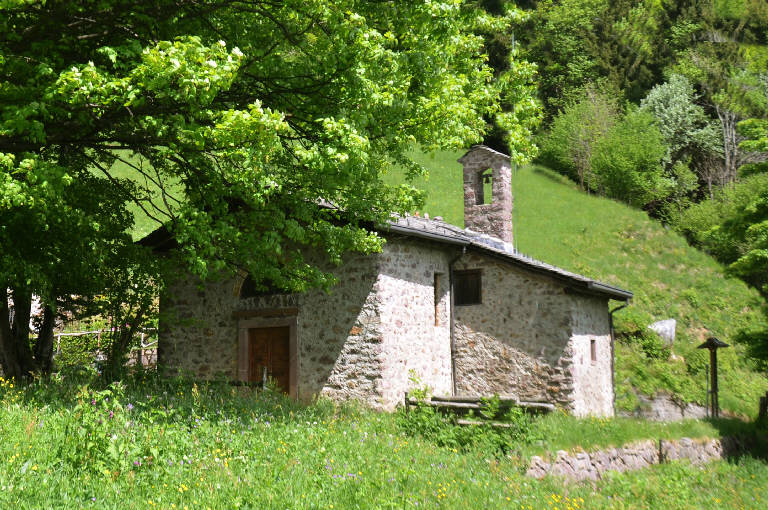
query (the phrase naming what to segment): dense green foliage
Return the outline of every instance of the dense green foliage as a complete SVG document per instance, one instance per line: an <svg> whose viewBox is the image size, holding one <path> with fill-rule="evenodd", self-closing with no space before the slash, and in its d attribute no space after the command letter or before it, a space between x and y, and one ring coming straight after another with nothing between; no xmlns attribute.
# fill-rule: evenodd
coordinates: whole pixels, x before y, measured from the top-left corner
<svg viewBox="0 0 768 510"><path fill-rule="evenodd" d="M338 407L324 400L306 407L269 392L257 394L221 383L197 383L145 374L106 387L97 380L68 378L20 387L9 381L0 381L0 454L0 506L24 509L49 508L366 508L551 508L681 508L718 506L755 509L765 496L766 463L750 457L698 467L685 463L671 463L646 470L609 476L595 484L568 484L556 479L535 480L522 475L529 454L542 453L543 448L500 459L480 445L467 448L440 447L401 428L396 416ZM555 439L544 448L588 448L644 438L713 437L734 431L728 422L659 425L631 420L581 420L555 415L532 423Z"/></svg>
<svg viewBox="0 0 768 510"><path fill-rule="evenodd" d="M675 221L688 204L705 196L711 197L716 189L737 180L740 166L765 160L759 153L759 142L742 144L737 128L739 121L752 117L743 127L743 135L755 137L768 110L768 93L766 87L767 63L768 6L760 0L687 0L664 2L607 2L599 0L569 0L561 2L540 2L531 17L531 30L526 33L526 47L531 59L540 65L540 87L551 132L544 140L545 147L551 137L558 139L563 116L573 118L583 98L596 88L619 103L626 101L652 113L657 120L667 148L664 178L669 181L671 194L659 202L659 197L640 205L665 221ZM562 172L544 152L543 162ZM637 170L628 176L636 183L643 181ZM583 114L579 117L587 127L593 117ZM623 193L615 196L627 197L634 206L636 197ZM591 173L582 169L579 174Z"/></svg>
<svg viewBox="0 0 768 510"><path fill-rule="evenodd" d="M749 92L738 85L737 76L765 43L768 9L762 0L678 0L666 1L547 0L537 2L525 30L521 31L524 54L539 65L540 88L548 123L589 84L596 84L626 100L637 104L653 87L662 83L672 70L687 75L712 102L727 87L743 99Z"/></svg>
<svg viewBox="0 0 768 510"><path fill-rule="evenodd" d="M559 172L577 181L582 190L594 190L598 188L593 169L592 163L596 153L598 144L618 120L619 110L615 100L605 94L590 87L585 90L583 97L566 107L553 121L550 129L540 142L541 147L540 160Z"/></svg>
<svg viewBox="0 0 768 510"><path fill-rule="evenodd" d="M731 187L721 191L711 199L695 205L686 211L677 227L696 244L727 265L730 272L748 282L764 295L768 297L768 173L760 173L745 178ZM744 332L743 338L749 345L753 357L762 360L763 367L768 369L768 329L753 328Z"/></svg>
<svg viewBox="0 0 768 510"><path fill-rule="evenodd" d="M697 103L698 98L692 85L684 76L673 74L668 81L653 88L641 102L641 109L650 113L657 119L659 129L667 146L668 152L664 162L670 167L679 162L688 163L695 157L705 157L720 150L719 134L716 125L706 114L704 108Z"/></svg>
<svg viewBox="0 0 768 510"><path fill-rule="evenodd" d="M734 274L765 294L768 270L766 208L761 181L743 178L766 171L768 152L768 4L761 0L708 0L642 1L567 0L538 2L525 33L526 55L539 65L542 97L548 129L541 137L541 162L579 182L581 187L647 210L655 218L675 226L695 245L711 253ZM665 151L660 167L655 160L659 141L641 121L622 129L613 110L603 104L619 105L629 119L636 106L654 116ZM756 331L743 335L756 359L768 360L768 330Z"/></svg>
<svg viewBox="0 0 768 510"><path fill-rule="evenodd" d="M653 221L643 212L598 196L587 196L568 180L545 168L534 166L515 170L512 178L515 207L513 212L515 243L519 251L544 261L634 291L635 297L629 307L616 313L617 332L622 341L618 343L616 363L617 404L624 409L632 409L638 404L635 393L651 395L659 391L666 391L685 401L704 403L706 392L705 369L706 353L694 348L712 334L735 347L720 351L720 402L725 409L747 415L756 414L758 397L766 392L765 379L746 358L745 346L737 341L740 331L764 330L768 323L761 311L766 301L739 279L727 274L723 267L706 254L690 246L683 237ZM423 163L431 168L430 178L416 183L427 191L425 210L432 216L440 215L453 224L463 225L461 165L456 162L461 153L444 152L422 156ZM663 347L658 338L645 328L652 322L668 318L677 319L677 339L671 350ZM402 172L391 172L392 180L402 179Z"/></svg>
<svg viewBox="0 0 768 510"><path fill-rule="evenodd" d="M589 84L593 84L625 99L637 102L656 84L663 81L663 72L674 60L675 53L686 47L698 27L690 20L696 16L691 12L696 2L676 1L665 2L647 1L568 0L558 1L547 0L538 2L528 27L521 35L525 54L531 60L539 64L540 87L548 123Z"/></svg>
<svg viewBox="0 0 768 510"><path fill-rule="evenodd" d="M604 195L638 207L647 206L666 197L669 192L661 164L666 148L663 143L661 134L652 116L643 112L633 110L629 112L598 141L592 167L597 180L597 189Z"/></svg>
<svg viewBox="0 0 768 510"><path fill-rule="evenodd" d="M283 2L219 2L204 6L194 1L138 2L122 0L78 2L0 2L0 288L10 290L14 308L24 311L33 294L41 296L50 318L66 306L61 296L100 297L110 317L119 311L115 324L140 324L152 301L145 291L163 283L145 247L134 246L129 232L134 221L129 204L174 236L179 245L168 260L205 278L245 268L255 281L294 291L333 285L333 276L305 260L303 248L312 247L333 264L349 249L365 253L379 250L381 239L364 227L415 207L421 196L408 184L387 185L380 174L393 163L405 165L412 176L421 170L407 155L414 142L428 148L457 148L479 140L490 117L504 133L513 158L523 162L536 151L528 136L538 120L538 105L531 95L534 67L511 54L503 69L492 69L486 61L484 33L506 33L523 18L519 10L507 9L495 16L465 0L402 2L292 0ZM14 378L50 368L50 328L42 330L39 341L29 341L24 312L13 315L3 289L0 307L0 364ZM125 346L128 332L121 330L112 345Z"/></svg>

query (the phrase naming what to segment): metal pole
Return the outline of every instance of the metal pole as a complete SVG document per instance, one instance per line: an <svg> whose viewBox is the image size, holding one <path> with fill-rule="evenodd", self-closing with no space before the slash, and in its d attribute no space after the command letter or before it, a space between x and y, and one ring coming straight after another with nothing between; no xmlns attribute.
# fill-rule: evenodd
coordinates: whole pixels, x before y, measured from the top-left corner
<svg viewBox="0 0 768 510"><path fill-rule="evenodd" d="M712 348L714 349L710 349L710 360L712 367L712 375L711 373L712 381L712 409L713 417L718 418L719 416L718 386L717 367L717 358L716 349Z"/></svg>
<svg viewBox="0 0 768 510"><path fill-rule="evenodd" d="M710 414L709 402L710 400L710 390L709 386L710 376L710 366L706 364L706 389L705 408L705 412L707 417L711 417Z"/></svg>

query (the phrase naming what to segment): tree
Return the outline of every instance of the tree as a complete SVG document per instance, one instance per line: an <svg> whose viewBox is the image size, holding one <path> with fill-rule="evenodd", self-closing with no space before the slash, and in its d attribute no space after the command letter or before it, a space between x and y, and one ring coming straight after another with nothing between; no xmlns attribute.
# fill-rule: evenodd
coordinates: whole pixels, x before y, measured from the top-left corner
<svg viewBox="0 0 768 510"><path fill-rule="evenodd" d="M536 156L538 148L530 142L533 138L533 130L538 127L541 119L541 107L538 100L535 79L538 66L519 58L520 50L516 40L516 28L529 19L529 13L517 8L516 4L508 0L479 0L478 3L487 14L483 17L485 22L479 24L478 32L484 39L484 51L488 54L488 61L497 79L510 80L509 84L501 98L501 112L489 119L488 129L483 139L484 144L519 159L529 159Z"/></svg>
<svg viewBox="0 0 768 510"><path fill-rule="evenodd" d="M696 104L697 96L690 82L681 75L673 74L666 83L655 86L641 102L640 109L651 113L657 120L657 124L668 148L665 164L669 168L680 162L689 162L694 158L705 157L709 154L722 154L722 147L717 128L700 105Z"/></svg>
<svg viewBox="0 0 768 510"><path fill-rule="evenodd" d="M593 159L593 170L601 193L607 196L637 207L653 208L655 202L665 199L674 190L674 181L665 175L662 161L667 150L660 132L652 115L634 108L630 111L597 142Z"/></svg>
<svg viewBox="0 0 768 510"><path fill-rule="evenodd" d="M542 160L557 170L569 175L579 183L580 189L588 191L597 187L592 177L592 162L598 143L617 121L619 112L615 101L591 85L584 90L581 100L567 106L554 120L548 134L542 139Z"/></svg>
<svg viewBox="0 0 768 510"><path fill-rule="evenodd" d="M179 245L168 264L178 263L204 278L243 268L257 281L292 291L333 285L332 275L304 258L305 248L313 247L337 264L345 251L372 252L383 243L367 226L387 220L391 214L415 209L420 196L410 185L387 186L380 175L391 163L405 165L413 176L424 171L406 155L416 143L426 150L460 147L479 139L485 126L483 117L497 114L502 97L514 97L535 118L530 92L531 68L520 62L495 76L486 62L478 27L494 18L463 1L372 2L352 0L315 0L199 2L195 0L47 2L12 0L0 4L0 205L2 248L1 286L13 297L14 309L35 292L52 309L59 297L75 293L96 294L118 274L145 275L136 279L146 283L155 269L144 265L152 257L140 247L131 248L129 203L172 234ZM0 348L5 372L17 377L44 366L28 356L25 319L17 313L12 324L5 296L0 304ZM533 149L529 140L516 135L509 140L514 158L522 162ZM527 121L526 116L504 116L499 123L508 128Z"/></svg>
<svg viewBox="0 0 768 510"><path fill-rule="evenodd" d="M703 99L708 105L712 113L719 120L723 152L723 163L718 179L722 185L733 183L738 177L738 171L741 166L759 161L764 158L758 153L744 150L740 145L742 139L737 132L737 124L742 120L753 115L755 106L753 93L755 77L750 68L754 53L764 53L768 23L768 6L761 0L746 0L735 2L717 2L702 0L694 3L694 11L697 17L695 41L682 51L674 68L675 72L682 74L701 89Z"/></svg>
<svg viewBox="0 0 768 510"><path fill-rule="evenodd" d="M674 62L677 53L689 43L696 24L689 20L689 7L685 1L585 0L545 0L538 3L525 30L521 34L526 57L539 65L541 95L544 103L547 123L577 97L588 84L598 84L601 88L617 91L620 99L638 102L651 87L662 80L665 69Z"/></svg>

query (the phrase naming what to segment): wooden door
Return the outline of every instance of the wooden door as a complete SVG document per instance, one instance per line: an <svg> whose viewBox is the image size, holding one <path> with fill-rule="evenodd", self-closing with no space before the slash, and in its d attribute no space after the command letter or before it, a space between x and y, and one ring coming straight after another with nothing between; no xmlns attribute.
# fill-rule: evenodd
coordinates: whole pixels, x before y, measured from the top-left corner
<svg viewBox="0 0 768 510"><path fill-rule="evenodd" d="M249 328L248 332L249 344L249 381L259 381L263 379L264 368L266 367L268 377L273 379L281 390L285 393L289 393L290 369L290 359L289 346L290 330L289 326L277 327Z"/></svg>

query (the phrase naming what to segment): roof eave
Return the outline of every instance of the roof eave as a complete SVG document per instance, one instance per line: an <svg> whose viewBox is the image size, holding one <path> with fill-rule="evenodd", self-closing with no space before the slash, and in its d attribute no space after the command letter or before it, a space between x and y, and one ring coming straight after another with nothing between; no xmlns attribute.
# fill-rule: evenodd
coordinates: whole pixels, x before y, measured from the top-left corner
<svg viewBox="0 0 768 510"><path fill-rule="evenodd" d="M552 271L536 265L527 263L523 260L510 257L491 249L483 244L439 234L405 226L391 223L380 229L390 232L442 243L471 248L500 259L529 271L544 275L561 281L574 288L579 289L586 293L620 301L629 301L634 297L632 292L595 281L585 281Z"/></svg>

